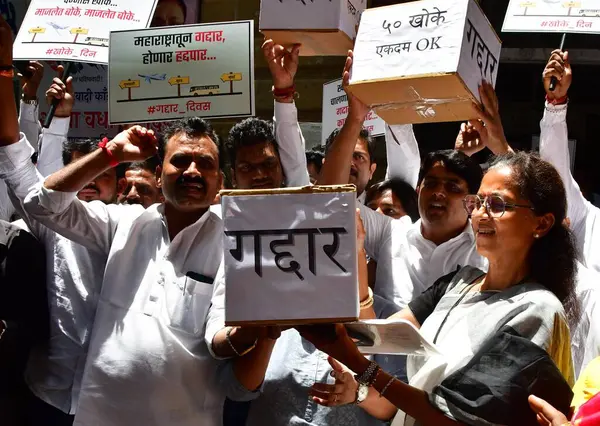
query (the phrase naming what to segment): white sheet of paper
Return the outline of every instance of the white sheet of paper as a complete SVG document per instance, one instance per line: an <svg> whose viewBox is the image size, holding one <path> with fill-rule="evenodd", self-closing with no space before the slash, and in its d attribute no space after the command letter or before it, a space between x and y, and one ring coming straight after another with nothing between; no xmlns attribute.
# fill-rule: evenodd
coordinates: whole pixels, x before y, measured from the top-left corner
<svg viewBox="0 0 600 426"><path fill-rule="evenodd" d="M502 32L549 32L572 33L600 33L600 0L511 0L509 4L503 25Z"/></svg>
<svg viewBox="0 0 600 426"><path fill-rule="evenodd" d="M342 79L338 79L324 84L323 89L322 127L322 145L324 145L327 139L335 129L340 129L343 125L348 114L348 104L347 97L342 87ZM379 136L385 134L385 122L373 111L371 111L364 123L363 127L369 131L372 136Z"/></svg>
<svg viewBox="0 0 600 426"><path fill-rule="evenodd" d="M373 319L369 320L363 320L345 325L352 337L359 335L366 336L374 343L371 345L358 345L361 352L365 354L385 354L389 355L406 354L414 354L439 353L435 346L424 338L413 324L405 320L399 319Z"/></svg>
<svg viewBox="0 0 600 426"><path fill-rule="evenodd" d="M103 64L107 64L109 56L109 35L111 31L128 29L145 28L149 26L158 0L119 0L88 2L69 0L32 0L15 42L13 51L15 60L55 60L74 61Z"/></svg>
<svg viewBox="0 0 600 426"><path fill-rule="evenodd" d="M426 0L365 10L362 16L354 51L354 60L350 84L357 82L423 74L456 72L463 38L463 30L468 4L466 0ZM430 13L441 11L440 19L435 23L428 21L428 26L414 27L411 21L417 26L417 18L412 21L411 16L425 14L424 9Z"/></svg>
<svg viewBox="0 0 600 426"><path fill-rule="evenodd" d="M229 22L126 31L111 32L109 79L109 115L111 124L119 124L162 121L194 116L212 119L230 117L240 118L255 115L254 78L254 21Z"/></svg>

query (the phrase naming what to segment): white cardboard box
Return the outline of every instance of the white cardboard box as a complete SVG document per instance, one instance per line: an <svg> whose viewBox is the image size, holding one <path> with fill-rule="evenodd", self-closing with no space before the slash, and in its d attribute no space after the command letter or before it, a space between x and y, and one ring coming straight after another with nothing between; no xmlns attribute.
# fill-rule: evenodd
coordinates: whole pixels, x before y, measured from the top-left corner
<svg viewBox="0 0 600 426"><path fill-rule="evenodd" d="M290 188L261 191L222 191L222 208L224 225L225 321L227 325L261 325L321 323L355 321L359 315L357 270L355 208L356 194L354 186Z"/></svg>
<svg viewBox="0 0 600 426"><path fill-rule="evenodd" d="M352 48L362 13L366 6L366 0L261 0L260 23L260 31L267 37L282 45L289 46L296 43L302 43L300 54L304 56L331 55L346 55L348 50Z"/></svg>
<svg viewBox="0 0 600 426"><path fill-rule="evenodd" d="M475 118L475 113L472 104L481 102L477 87L484 79L495 85L499 65L501 42L478 4L473 0L424 0L367 10L363 13L354 51L354 61L350 84L350 89L357 97L370 106L389 124L398 124L465 120Z"/></svg>

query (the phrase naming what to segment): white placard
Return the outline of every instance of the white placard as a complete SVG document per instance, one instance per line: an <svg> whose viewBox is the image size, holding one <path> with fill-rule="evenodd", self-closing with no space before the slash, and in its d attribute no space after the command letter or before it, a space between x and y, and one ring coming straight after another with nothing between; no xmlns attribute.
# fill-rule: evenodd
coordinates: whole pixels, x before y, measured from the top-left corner
<svg viewBox="0 0 600 426"><path fill-rule="evenodd" d="M364 320L346 325L350 336L357 339L357 345L362 353L367 354L385 354L389 355L406 354L424 355L429 354L438 354L439 352L435 346L422 336L419 330L411 323L405 320L399 319L372 319L370 320Z"/></svg>
<svg viewBox="0 0 600 426"><path fill-rule="evenodd" d="M109 32L126 29L145 28L149 26L157 0L32 0L15 42L13 51L15 60L60 60L107 64L109 55Z"/></svg>
<svg viewBox="0 0 600 426"><path fill-rule="evenodd" d="M108 116L108 80L107 67L103 65L89 64L76 65L72 73L75 96L75 103L72 110L69 134L69 138L98 138L102 135L113 136L117 134L119 128L109 125ZM55 69L57 64L44 63L44 76L38 90L38 97L40 101L40 119L44 121L50 106L45 102L45 93L52 83L53 78L57 76Z"/></svg>
<svg viewBox="0 0 600 426"><path fill-rule="evenodd" d="M581 0L577 1L561 0L511 0L506 13L502 31L507 32L550 32L573 33L600 33L600 0Z"/></svg>
<svg viewBox="0 0 600 426"><path fill-rule="evenodd" d="M366 0L331 0L327 1L317 0L261 0L260 25L261 30L269 29L292 30L331 30L338 29L344 31L351 38L355 37L361 13L366 7Z"/></svg>
<svg viewBox="0 0 600 426"><path fill-rule="evenodd" d="M498 67L491 70L488 52L498 61L501 45L487 20L474 0L424 0L380 8L368 9L363 13L354 52L354 60L350 84L373 80L396 79L409 76L454 73L458 72L466 81L473 94L479 99L477 86L483 78L495 83ZM418 93L410 94L414 101L420 100Z"/></svg>
<svg viewBox="0 0 600 426"><path fill-rule="evenodd" d="M253 20L116 32L111 32L109 107L110 122L120 124L172 120L192 116L207 118L242 117L253 116L255 111L254 92L254 35Z"/></svg>
<svg viewBox="0 0 600 426"><path fill-rule="evenodd" d="M299 321L358 318L359 309L358 302L355 212L356 192L336 192L315 194L300 193L294 194L222 196L224 228L224 259L226 283L226 323Z"/></svg>
<svg viewBox="0 0 600 426"><path fill-rule="evenodd" d="M322 128L322 138L321 143L324 147L327 139L335 129L340 129L343 125L348 114L348 103L346 94L342 86L342 79L338 79L324 84L323 87ZM370 111L364 123L364 128L373 136L385 135L385 123L374 111Z"/></svg>

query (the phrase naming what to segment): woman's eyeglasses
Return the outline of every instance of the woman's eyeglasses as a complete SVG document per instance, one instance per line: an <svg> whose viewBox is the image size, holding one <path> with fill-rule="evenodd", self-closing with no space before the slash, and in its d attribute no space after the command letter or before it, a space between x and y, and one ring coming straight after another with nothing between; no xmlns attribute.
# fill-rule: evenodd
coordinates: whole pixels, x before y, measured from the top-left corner
<svg viewBox="0 0 600 426"><path fill-rule="evenodd" d="M534 208L531 206L511 203L507 203L501 196L495 195L491 195L484 197L474 194L469 194L463 200L463 204L466 211L470 216L475 211L480 209L483 204L486 210L490 216L497 218L502 217L507 208L512 209L518 207L531 209L533 212Z"/></svg>

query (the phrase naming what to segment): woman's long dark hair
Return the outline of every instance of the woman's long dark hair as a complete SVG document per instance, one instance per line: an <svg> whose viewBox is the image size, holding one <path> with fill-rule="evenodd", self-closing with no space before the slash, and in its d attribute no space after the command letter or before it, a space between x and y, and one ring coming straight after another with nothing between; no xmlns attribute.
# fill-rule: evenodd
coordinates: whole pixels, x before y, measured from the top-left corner
<svg viewBox="0 0 600 426"><path fill-rule="evenodd" d="M566 217L567 207L566 192L560 175L553 166L536 155L521 152L507 154L497 157L492 163L490 168L508 167L512 169L515 185L518 189L522 198L530 202L536 215L540 216L549 213L554 215L555 223L548 233L534 242L530 254L530 277L553 292L562 303L569 319L576 320L579 316L579 305L575 294L577 266L576 262L577 254L572 233L564 223Z"/></svg>

